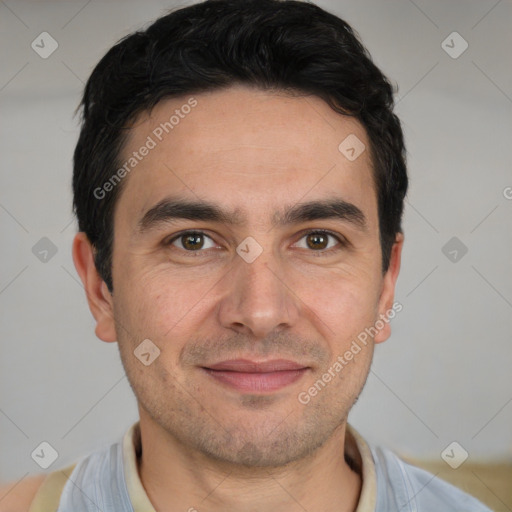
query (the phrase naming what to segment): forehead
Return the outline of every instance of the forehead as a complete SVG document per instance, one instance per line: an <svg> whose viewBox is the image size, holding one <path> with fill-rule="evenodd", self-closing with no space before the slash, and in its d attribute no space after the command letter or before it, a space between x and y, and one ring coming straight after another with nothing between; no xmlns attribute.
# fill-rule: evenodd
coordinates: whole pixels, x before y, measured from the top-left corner
<svg viewBox="0 0 512 512"><path fill-rule="evenodd" d="M275 219L278 203L291 204L336 195L366 211L370 224L375 221L376 202L368 140L365 130L356 119L336 113L322 100L314 96L300 97L241 86L234 86L222 90L163 100L149 113L142 114L133 125L120 158L128 170L115 214L122 224L135 225L148 209L169 196L208 200L240 213L246 219L256 214L258 222Z"/></svg>

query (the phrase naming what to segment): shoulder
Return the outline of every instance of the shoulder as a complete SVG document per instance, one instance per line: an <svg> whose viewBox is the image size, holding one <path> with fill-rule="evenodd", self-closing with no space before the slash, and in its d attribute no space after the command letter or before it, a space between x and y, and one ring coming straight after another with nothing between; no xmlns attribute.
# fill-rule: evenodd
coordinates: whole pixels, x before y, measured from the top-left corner
<svg viewBox="0 0 512 512"><path fill-rule="evenodd" d="M16 481L4 484L0 484L0 512L28 512L34 497L41 486L47 475L45 473L25 478L17 482Z"/></svg>
<svg viewBox="0 0 512 512"><path fill-rule="evenodd" d="M378 506L382 501L382 507L377 506L377 510L388 510L388 507L398 506L403 512L415 510L442 510L446 512L459 512L462 505L464 512L492 512L489 508L473 497L456 487L428 472L404 461L391 451L381 447L371 447L373 457L375 461L378 490Z"/></svg>

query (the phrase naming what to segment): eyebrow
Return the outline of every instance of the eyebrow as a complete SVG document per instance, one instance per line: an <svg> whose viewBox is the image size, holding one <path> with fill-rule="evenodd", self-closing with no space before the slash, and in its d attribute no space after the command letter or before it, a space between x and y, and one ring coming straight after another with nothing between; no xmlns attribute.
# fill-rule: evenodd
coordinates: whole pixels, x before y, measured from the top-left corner
<svg viewBox="0 0 512 512"><path fill-rule="evenodd" d="M227 211L216 204L206 201L189 201L178 199L166 198L149 209L138 222L139 233L147 232L163 224L169 223L175 220L184 219L195 221L207 221L236 226L244 225L246 222L239 210ZM272 227L297 224L303 222L325 219L335 219L347 222L362 231L367 231L367 220L362 210L355 205L340 198L317 200L285 207L283 211L274 213L272 220Z"/></svg>

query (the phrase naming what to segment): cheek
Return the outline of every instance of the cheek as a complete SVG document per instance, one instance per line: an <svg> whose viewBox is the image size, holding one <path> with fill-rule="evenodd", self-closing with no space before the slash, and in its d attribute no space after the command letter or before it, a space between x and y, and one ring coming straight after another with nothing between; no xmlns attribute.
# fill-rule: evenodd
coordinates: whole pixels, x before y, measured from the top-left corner
<svg viewBox="0 0 512 512"><path fill-rule="evenodd" d="M373 323L377 310L377 286L370 275L364 276L337 272L322 281L316 281L314 286L308 287L307 298L304 302L311 307L320 320L324 321L326 339L331 339L335 343L343 345L367 326Z"/></svg>
<svg viewBox="0 0 512 512"><path fill-rule="evenodd" d="M184 337L193 336L193 332L183 333L190 325L199 322L199 317L203 311L208 298L208 292L213 283L201 280L184 280L182 275L177 272L164 272L153 269L144 272L139 269L137 273L132 271L130 279L120 283L118 300L116 302L116 317L122 318L131 332L136 333L137 337L148 338L155 342L161 349L168 348L168 340L173 340L173 347L179 350L175 342Z"/></svg>

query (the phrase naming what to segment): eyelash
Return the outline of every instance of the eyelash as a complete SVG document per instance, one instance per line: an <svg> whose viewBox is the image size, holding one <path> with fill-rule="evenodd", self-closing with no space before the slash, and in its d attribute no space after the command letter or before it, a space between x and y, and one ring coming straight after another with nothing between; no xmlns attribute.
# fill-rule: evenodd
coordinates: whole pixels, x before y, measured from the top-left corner
<svg viewBox="0 0 512 512"><path fill-rule="evenodd" d="M338 241L339 245L338 247L334 248L318 250L309 250L315 256L322 256L340 250L348 245L348 243L344 237L328 230L311 229L303 233L298 241L302 240L305 237L312 234L319 234L328 235L334 238ZM189 230L178 233L164 243L167 246L171 246L173 242L187 235L202 235L213 240L206 232L199 230ZM194 257L199 256L208 249L201 249L194 251L184 249L177 247L173 247Z"/></svg>

